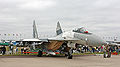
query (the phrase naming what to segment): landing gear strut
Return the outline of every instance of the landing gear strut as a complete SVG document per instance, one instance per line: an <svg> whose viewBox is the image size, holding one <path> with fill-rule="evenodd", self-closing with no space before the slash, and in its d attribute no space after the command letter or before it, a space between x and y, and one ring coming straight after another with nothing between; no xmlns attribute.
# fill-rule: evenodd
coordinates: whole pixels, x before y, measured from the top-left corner
<svg viewBox="0 0 120 67"><path fill-rule="evenodd" d="M42 57L42 51L40 49L38 52L38 56L37 54L38 57Z"/></svg>
<svg viewBox="0 0 120 67"><path fill-rule="evenodd" d="M72 47L68 52L67 59L72 59L73 55L72 57L73 50Z"/></svg>

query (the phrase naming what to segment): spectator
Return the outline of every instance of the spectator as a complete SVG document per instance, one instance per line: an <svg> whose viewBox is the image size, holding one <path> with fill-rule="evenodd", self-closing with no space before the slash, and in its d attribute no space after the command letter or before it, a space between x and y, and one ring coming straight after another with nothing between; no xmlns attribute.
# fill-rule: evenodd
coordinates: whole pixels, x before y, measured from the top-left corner
<svg viewBox="0 0 120 67"><path fill-rule="evenodd" d="M16 54L16 48L13 49L14 54Z"/></svg>
<svg viewBox="0 0 120 67"><path fill-rule="evenodd" d="M95 52L95 48L93 46L92 48L92 52L94 53Z"/></svg>
<svg viewBox="0 0 120 67"><path fill-rule="evenodd" d="M2 55L5 55L6 51L6 47L4 45L2 48Z"/></svg>
<svg viewBox="0 0 120 67"><path fill-rule="evenodd" d="M8 47L10 48L10 52L9 50L10 54L13 54L13 46Z"/></svg>
<svg viewBox="0 0 120 67"><path fill-rule="evenodd" d="M119 49L117 45L116 47L116 51L119 56Z"/></svg>
<svg viewBox="0 0 120 67"><path fill-rule="evenodd" d="M16 54L18 54L18 47L16 47Z"/></svg>
<svg viewBox="0 0 120 67"><path fill-rule="evenodd" d="M26 50L27 50L25 46L24 51L25 53L23 54L26 54Z"/></svg>
<svg viewBox="0 0 120 67"><path fill-rule="evenodd" d="M2 54L2 47L0 45L0 54Z"/></svg>
<svg viewBox="0 0 120 67"><path fill-rule="evenodd" d="M21 54L23 54L23 52L24 48L22 46L21 48Z"/></svg>

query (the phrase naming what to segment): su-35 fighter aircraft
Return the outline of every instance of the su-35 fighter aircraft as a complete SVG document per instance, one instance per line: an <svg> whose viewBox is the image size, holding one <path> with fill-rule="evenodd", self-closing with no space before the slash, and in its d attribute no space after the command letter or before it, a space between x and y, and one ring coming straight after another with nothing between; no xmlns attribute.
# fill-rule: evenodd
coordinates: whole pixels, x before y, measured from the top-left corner
<svg viewBox="0 0 120 67"><path fill-rule="evenodd" d="M84 45L93 46L104 45L107 43L99 37L94 34L89 32L85 29L83 27L75 29L75 30L63 32L61 28L59 21L57 24L56 32L57 36L52 38L47 38L47 41L49 42L45 43L43 41L41 45L42 49L38 51L38 56L42 56L43 55L43 51L46 51L46 53L54 55L56 55L54 52L54 51L59 50L61 54L62 53L66 55L64 56L67 56L68 59L72 59L73 55L72 57L72 52L75 47L76 49L75 45L77 44ZM41 41L44 39L40 39Z"/></svg>
<svg viewBox="0 0 120 67"><path fill-rule="evenodd" d="M40 50L38 51L38 55L40 58L43 54L50 55L57 55L57 53L65 54L65 55L68 59L72 59L73 55L72 57L73 49L77 48L76 47L76 44L84 45L93 46L106 45L107 43L99 37L92 33L91 33L88 31L83 27L79 28L69 31L63 32L62 30L59 21L57 24L56 32L56 36L51 38L43 39L38 38L38 35L35 23L35 20L33 23L33 39L25 39L21 40L25 43L25 42L29 42L31 43L36 42L38 43L39 41L39 48ZM109 56L110 58L110 53L108 54L107 55L105 51L104 57ZM31 45L34 46L35 49L35 45Z"/></svg>

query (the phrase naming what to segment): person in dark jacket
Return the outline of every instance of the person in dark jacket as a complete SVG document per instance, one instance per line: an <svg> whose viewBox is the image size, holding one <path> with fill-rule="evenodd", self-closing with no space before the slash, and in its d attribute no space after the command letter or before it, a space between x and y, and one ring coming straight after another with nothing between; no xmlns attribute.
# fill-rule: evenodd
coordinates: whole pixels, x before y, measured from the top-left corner
<svg viewBox="0 0 120 67"><path fill-rule="evenodd" d="M0 54L2 54L2 47L0 47Z"/></svg>
<svg viewBox="0 0 120 67"><path fill-rule="evenodd" d="M6 47L4 45L2 48L2 55L5 55L6 51Z"/></svg>

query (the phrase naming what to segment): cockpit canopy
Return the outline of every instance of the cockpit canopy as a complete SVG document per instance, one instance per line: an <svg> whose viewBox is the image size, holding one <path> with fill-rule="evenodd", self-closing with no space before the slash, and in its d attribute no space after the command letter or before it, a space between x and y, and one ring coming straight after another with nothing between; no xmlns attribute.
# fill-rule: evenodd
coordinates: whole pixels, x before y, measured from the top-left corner
<svg viewBox="0 0 120 67"><path fill-rule="evenodd" d="M75 29L74 28L73 32L82 33L88 33L88 31L83 27Z"/></svg>

